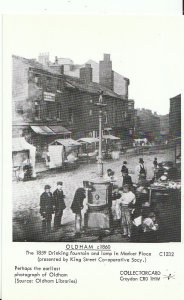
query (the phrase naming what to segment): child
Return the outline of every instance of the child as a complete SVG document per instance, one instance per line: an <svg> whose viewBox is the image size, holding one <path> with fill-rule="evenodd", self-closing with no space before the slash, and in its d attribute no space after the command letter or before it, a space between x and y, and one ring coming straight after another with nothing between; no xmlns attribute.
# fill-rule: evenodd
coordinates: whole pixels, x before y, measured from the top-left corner
<svg viewBox="0 0 184 300"><path fill-rule="evenodd" d="M156 218L154 213L152 212L150 212L147 218L144 219L142 224L142 228L143 232L142 235L141 242L156 242L157 238L158 223L157 225L156 220Z"/></svg>
<svg viewBox="0 0 184 300"><path fill-rule="evenodd" d="M125 237L127 234L130 239L131 231L131 216L132 210L131 206L135 204L136 202L135 194L130 191L130 189L129 185L124 185L123 190L123 192L121 197L118 201L117 199L117 213L119 210L119 217L121 214L121 222L123 230L123 234Z"/></svg>

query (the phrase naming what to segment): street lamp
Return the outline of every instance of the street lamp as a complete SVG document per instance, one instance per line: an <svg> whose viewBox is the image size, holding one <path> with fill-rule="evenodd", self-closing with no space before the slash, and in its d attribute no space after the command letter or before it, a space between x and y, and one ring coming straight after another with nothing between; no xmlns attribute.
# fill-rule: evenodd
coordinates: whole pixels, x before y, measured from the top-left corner
<svg viewBox="0 0 184 300"><path fill-rule="evenodd" d="M98 160L99 172L99 176L102 177L103 177L103 168L102 151L102 120L103 112L103 108L107 106L107 104L103 103L103 91L101 91L100 93L99 100L100 101L95 104L99 109L99 149Z"/></svg>
<svg viewBox="0 0 184 300"><path fill-rule="evenodd" d="M99 101L95 104L99 109L99 151L98 158L99 176L91 179L85 185L87 184L87 190L88 208L85 214L85 227L89 229L95 230L110 229L112 217L111 216L111 203L112 187L111 183L103 178L103 171L102 148L102 126L103 108L107 106L107 104L103 103L103 92L101 92L99 97Z"/></svg>

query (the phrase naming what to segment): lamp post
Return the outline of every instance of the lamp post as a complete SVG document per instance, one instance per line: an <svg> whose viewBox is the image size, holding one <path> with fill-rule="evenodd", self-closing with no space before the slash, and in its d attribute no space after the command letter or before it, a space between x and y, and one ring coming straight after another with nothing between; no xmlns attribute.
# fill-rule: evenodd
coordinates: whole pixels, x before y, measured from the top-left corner
<svg viewBox="0 0 184 300"><path fill-rule="evenodd" d="M102 151L102 120L103 112L103 108L107 106L107 104L103 103L103 90L101 93L100 91L99 102L95 104L99 109L99 149L98 160L99 172L99 176L102 177L103 177L103 168Z"/></svg>
<svg viewBox="0 0 184 300"><path fill-rule="evenodd" d="M95 104L99 109L99 149L98 162L99 172L98 176L88 182L89 188L87 190L88 196L87 194L88 200L88 208L85 214L85 229L95 230L99 231L105 229L110 229L111 223L111 201L110 203L111 195L111 187L110 182L103 178L103 171L102 148L102 126L103 108L108 105L103 103L103 92L101 92L99 97L99 101Z"/></svg>

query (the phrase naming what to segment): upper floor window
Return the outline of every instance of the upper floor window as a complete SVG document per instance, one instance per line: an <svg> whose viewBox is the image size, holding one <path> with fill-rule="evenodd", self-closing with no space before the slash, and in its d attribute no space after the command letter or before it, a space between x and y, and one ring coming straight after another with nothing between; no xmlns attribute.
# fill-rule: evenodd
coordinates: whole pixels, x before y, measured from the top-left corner
<svg viewBox="0 0 184 300"><path fill-rule="evenodd" d="M69 124L73 124L74 120L74 116L73 109L71 108L69 108L68 112L68 116Z"/></svg>
<svg viewBox="0 0 184 300"><path fill-rule="evenodd" d="M105 120L105 124L109 123L108 122L108 116L107 111L104 112Z"/></svg>
<svg viewBox="0 0 184 300"><path fill-rule="evenodd" d="M91 108L89 111L89 115L92 116L93 114L93 110Z"/></svg>
<svg viewBox="0 0 184 300"><path fill-rule="evenodd" d="M62 114L61 110L61 106L60 103L57 103L57 119L60 120L61 120Z"/></svg>
<svg viewBox="0 0 184 300"><path fill-rule="evenodd" d="M41 119L41 109L40 105L38 101L35 101L35 118L40 119Z"/></svg>

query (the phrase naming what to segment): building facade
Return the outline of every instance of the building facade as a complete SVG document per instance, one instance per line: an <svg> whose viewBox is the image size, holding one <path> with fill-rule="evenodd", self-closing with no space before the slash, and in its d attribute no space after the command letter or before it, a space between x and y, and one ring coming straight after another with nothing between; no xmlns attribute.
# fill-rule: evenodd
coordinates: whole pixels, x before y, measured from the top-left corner
<svg viewBox="0 0 184 300"><path fill-rule="evenodd" d="M152 113L152 111L148 109L146 109L142 108L144 109L137 109L136 112L135 131L135 138L146 138L150 141L156 140L156 139L160 138L160 119L156 112Z"/></svg>
<svg viewBox="0 0 184 300"><path fill-rule="evenodd" d="M169 137L169 114L165 115L161 115L159 116L160 120L160 133L162 140L167 140Z"/></svg>
<svg viewBox="0 0 184 300"><path fill-rule="evenodd" d="M172 98L170 98L170 104L169 121L169 132L171 139L174 138L181 137L181 94L178 95Z"/></svg>
<svg viewBox="0 0 184 300"><path fill-rule="evenodd" d="M130 131L133 127L132 120L130 117L130 111L129 102L126 97L117 94L106 86L92 81L93 76L91 67L88 63L80 69L79 78L77 78L64 74L61 66L52 68L47 64L42 64L34 60L27 59L17 56L13 56L12 101L13 127L13 137L21 136L25 136L29 142L42 149L55 139L59 137L64 138L71 137L75 139L90 136L98 136L98 110L95 104L99 99L99 95L103 90L103 100L107 105L104 111L103 118L103 128L110 128L112 134L116 134L122 139L130 137Z"/></svg>

